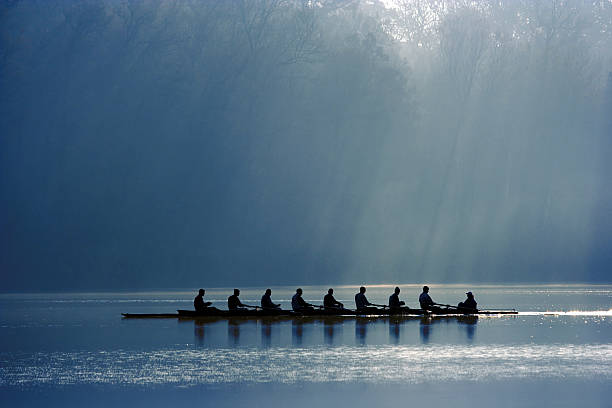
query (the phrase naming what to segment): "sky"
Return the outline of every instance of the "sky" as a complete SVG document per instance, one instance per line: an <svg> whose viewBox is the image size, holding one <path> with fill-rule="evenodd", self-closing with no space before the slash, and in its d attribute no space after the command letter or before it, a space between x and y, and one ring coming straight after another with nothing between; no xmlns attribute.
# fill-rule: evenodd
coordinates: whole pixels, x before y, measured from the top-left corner
<svg viewBox="0 0 612 408"><path fill-rule="evenodd" d="M0 265L3 291L109 290L248 285L441 282L610 282L612 261L612 192L610 185L612 142L612 3L507 1L449 2L444 9L435 2L401 2L391 9L378 2L333 1L317 3L265 0L249 2L35 1L4 1L0 8Z"/></svg>

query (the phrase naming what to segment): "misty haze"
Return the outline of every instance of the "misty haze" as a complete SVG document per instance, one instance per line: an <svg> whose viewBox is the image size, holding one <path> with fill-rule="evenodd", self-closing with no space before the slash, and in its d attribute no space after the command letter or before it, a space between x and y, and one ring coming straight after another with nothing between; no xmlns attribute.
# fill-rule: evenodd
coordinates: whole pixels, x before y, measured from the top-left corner
<svg viewBox="0 0 612 408"><path fill-rule="evenodd" d="M6 1L0 2L0 264L3 291L138 289L213 286L349 283L488 282L609 282L612 263L612 6L611 1L370 1L46 1Z"/></svg>

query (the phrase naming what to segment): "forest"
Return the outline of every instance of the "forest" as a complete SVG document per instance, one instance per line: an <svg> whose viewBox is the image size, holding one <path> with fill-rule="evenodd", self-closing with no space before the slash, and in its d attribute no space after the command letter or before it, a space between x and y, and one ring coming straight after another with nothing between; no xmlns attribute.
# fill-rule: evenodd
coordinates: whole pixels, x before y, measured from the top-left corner
<svg viewBox="0 0 612 408"><path fill-rule="evenodd" d="M488 282L609 282L612 254L612 1L608 0L397 0L393 1L319 0L209 0L9 0L0 3L0 264L6 290L164 288L197 286L349 283Z"/></svg>

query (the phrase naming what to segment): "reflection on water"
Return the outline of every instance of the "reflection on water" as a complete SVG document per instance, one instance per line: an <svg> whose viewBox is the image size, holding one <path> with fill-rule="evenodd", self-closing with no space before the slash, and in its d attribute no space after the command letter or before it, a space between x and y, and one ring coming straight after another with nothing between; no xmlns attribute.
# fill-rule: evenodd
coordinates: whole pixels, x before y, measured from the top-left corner
<svg viewBox="0 0 612 408"><path fill-rule="evenodd" d="M302 319L295 319L292 323L292 341L294 346L301 346L302 344L303 332L303 324Z"/></svg>
<svg viewBox="0 0 612 408"><path fill-rule="evenodd" d="M421 319L420 324L420 331L419 329L421 341L425 344L429 342L430 333L432 329L433 320L431 318L425 317Z"/></svg>
<svg viewBox="0 0 612 408"><path fill-rule="evenodd" d="M368 319L366 318L359 318L359 316L356 320L355 325L355 335L357 343L361 345L365 345L366 343L368 324Z"/></svg>
<svg viewBox="0 0 612 408"><path fill-rule="evenodd" d="M430 337L434 331L434 327L442 323L448 324L452 321L448 319L439 319L431 317L422 317L420 320L420 328L419 326L420 337L423 344L429 343ZM478 321L478 316L459 316L454 318L454 320L460 329L465 329L464 332L469 343L473 342L476 329L476 325Z"/></svg>
<svg viewBox="0 0 612 408"><path fill-rule="evenodd" d="M204 344L205 334L205 322L197 319L194 322L194 331L197 343L200 345Z"/></svg>
<svg viewBox="0 0 612 408"><path fill-rule="evenodd" d="M472 344L476 330L476 325L478 321L478 316L465 316L463 317L458 317L457 319L459 328L465 328L465 331L468 342Z"/></svg>
<svg viewBox="0 0 612 408"><path fill-rule="evenodd" d="M261 323L261 333L262 345L265 347L270 347L271 345L272 329L272 323L269 321L264 319Z"/></svg>
<svg viewBox="0 0 612 408"><path fill-rule="evenodd" d="M248 321L244 319L237 319L229 318L228 321L228 344L236 346L240 344L240 326Z"/></svg>
<svg viewBox="0 0 612 408"><path fill-rule="evenodd" d="M325 343L329 345L334 345L334 335L338 335L338 337L341 337L342 331L342 322L330 319L324 321L324 335Z"/></svg>
<svg viewBox="0 0 612 408"><path fill-rule="evenodd" d="M428 317L356 318L346 318L338 317L320 318L281 319L275 318L253 319L237 318L225 319L211 318L188 320L181 320L180 325L193 322L196 345L203 346L214 344L214 336L209 339L207 332L214 333L219 331L218 324L227 325L227 346L238 346L253 345L253 335L260 338L260 346L265 347L270 347L274 344L282 344L282 332L284 327L290 327L291 333L291 345L298 346L320 344L321 334L325 345L339 345L346 344L347 339L342 336L344 326L354 325L355 334L354 344L360 345L373 344L367 339L370 331L374 332L374 343L386 342L397 345L407 341L411 341L411 335L404 339L401 334L404 331L411 331L418 327L421 343L426 344L430 342L431 335L436 332L436 327L444 326L445 331L436 337L436 341L447 338L451 334L455 340L465 339L469 344L473 343L475 336L478 316L456 316L451 318ZM387 341L380 337L380 333L383 328L388 331ZM259 330L259 335L252 329ZM241 338L246 333L247 339ZM459 338L455 333L460 333ZM458 331L450 330L454 328Z"/></svg>
<svg viewBox="0 0 612 408"><path fill-rule="evenodd" d="M399 344L400 336L400 331L401 321L400 321L396 319L391 319L389 322L389 337L393 344Z"/></svg>

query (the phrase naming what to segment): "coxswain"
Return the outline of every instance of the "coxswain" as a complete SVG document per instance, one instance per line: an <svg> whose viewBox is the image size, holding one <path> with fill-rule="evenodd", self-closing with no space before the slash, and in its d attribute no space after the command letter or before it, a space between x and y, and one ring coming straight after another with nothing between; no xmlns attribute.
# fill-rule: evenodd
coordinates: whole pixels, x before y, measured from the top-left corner
<svg viewBox="0 0 612 408"><path fill-rule="evenodd" d="M310 304L304 301L305 300L301 297L303 292L301 288L298 288L292 298L291 304L294 311L303 312L310 312L314 311L313 305Z"/></svg>
<svg viewBox="0 0 612 408"><path fill-rule="evenodd" d="M344 305L336 300L333 295L334 291L331 287L328 291L327 295L324 296L324 307L327 308L335 308L333 309L343 308Z"/></svg>
<svg viewBox="0 0 612 408"><path fill-rule="evenodd" d="M196 311L205 311L211 304L212 306L212 302L204 302L203 297L205 293L205 289L199 289L198 295L195 297L194 302L194 307Z"/></svg>
<svg viewBox="0 0 612 408"><path fill-rule="evenodd" d="M466 293L467 297L466 301L461 302L458 304L458 308L463 309L469 309L475 311L477 311L477 303L474 298L474 296L471 291L470 291Z"/></svg>
<svg viewBox="0 0 612 408"><path fill-rule="evenodd" d="M261 307L265 309L280 309L280 304L274 304L271 299L271 295L272 291L268 288L265 292L261 299Z"/></svg>
<svg viewBox="0 0 612 408"><path fill-rule="evenodd" d="M393 310L394 309L399 309L406 304L404 301L400 301L399 298L400 289L399 287L395 287L394 293L389 297L389 308Z"/></svg>
<svg viewBox="0 0 612 408"><path fill-rule="evenodd" d="M249 306L242 304L238 297L240 294L240 290L238 289L234 289L234 294L229 297L228 300L228 309L231 310L241 310L238 308L244 308L249 307Z"/></svg>
<svg viewBox="0 0 612 408"><path fill-rule="evenodd" d="M429 289L428 285L423 287L423 292L421 293L419 297L419 301L421 309L426 310L432 310L435 304L431 298L428 293Z"/></svg>

